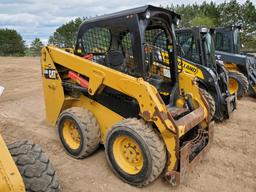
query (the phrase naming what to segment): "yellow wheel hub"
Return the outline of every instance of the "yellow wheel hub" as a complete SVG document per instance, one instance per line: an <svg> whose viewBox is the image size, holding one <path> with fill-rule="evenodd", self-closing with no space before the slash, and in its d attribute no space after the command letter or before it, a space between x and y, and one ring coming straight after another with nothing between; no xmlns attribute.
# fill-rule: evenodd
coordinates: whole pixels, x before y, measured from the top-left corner
<svg viewBox="0 0 256 192"><path fill-rule="evenodd" d="M65 141L70 148L74 150L78 149L80 146L81 138L78 130L76 126L73 121L67 120L66 120L63 125L63 136Z"/></svg>
<svg viewBox="0 0 256 192"><path fill-rule="evenodd" d="M232 95L233 94L238 91L239 85L236 79L232 78L229 78L229 91Z"/></svg>
<svg viewBox="0 0 256 192"><path fill-rule="evenodd" d="M114 142L113 147L113 153L115 160L120 168L124 171L129 174L134 175L140 172L143 166L143 160L144 162L143 156L140 149L139 145L131 138L127 136L118 136Z"/></svg>

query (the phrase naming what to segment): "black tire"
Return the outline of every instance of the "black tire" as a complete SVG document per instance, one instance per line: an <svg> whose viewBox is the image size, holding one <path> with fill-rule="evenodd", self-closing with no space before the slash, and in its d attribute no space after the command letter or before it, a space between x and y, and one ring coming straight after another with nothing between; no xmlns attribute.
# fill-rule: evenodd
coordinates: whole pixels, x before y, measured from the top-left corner
<svg viewBox="0 0 256 192"><path fill-rule="evenodd" d="M248 96L256 98L256 85L253 86L255 87L250 86L248 92Z"/></svg>
<svg viewBox="0 0 256 192"><path fill-rule="evenodd" d="M69 155L75 158L80 159L84 158L92 154L98 147L100 143L100 128L98 123L96 119L93 114L89 110L79 107L73 107L63 111L60 116L57 123L58 134L63 145ZM73 149L68 145L63 136L63 125L65 121L66 120L70 120L74 122L78 130L80 137L80 145L78 149Z"/></svg>
<svg viewBox="0 0 256 192"><path fill-rule="evenodd" d="M249 83L245 75L237 71L229 71L228 76L229 74L229 78L232 78L236 80L238 84L237 98L239 99L245 95L248 91L249 87Z"/></svg>
<svg viewBox="0 0 256 192"><path fill-rule="evenodd" d="M16 164L25 184L26 192L60 192L61 190L57 177L56 173L52 166L51 162L49 161L48 156L44 153L39 145L26 141L20 141L12 144L8 145L9 150Z"/></svg>
<svg viewBox="0 0 256 192"><path fill-rule="evenodd" d="M166 149L165 145L163 141L158 134L153 128L152 126L141 119L139 120L135 118L128 118L113 126L109 131L107 135L105 146L105 150L108 162L111 168L117 176L125 182L135 186L141 187L147 185L155 180L162 172L165 167L166 163ZM139 172L135 174L130 174L124 171L118 164L115 159L113 152L113 146L115 139L119 136L127 136L133 139L138 145L141 151L143 158L143 166Z"/></svg>
<svg viewBox="0 0 256 192"><path fill-rule="evenodd" d="M216 106L214 98L212 97L210 93L205 90L201 88L200 90L203 96L204 96L207 101L210 108L210 115L209 119L212 120L215 114L216 110Z"/></svg>

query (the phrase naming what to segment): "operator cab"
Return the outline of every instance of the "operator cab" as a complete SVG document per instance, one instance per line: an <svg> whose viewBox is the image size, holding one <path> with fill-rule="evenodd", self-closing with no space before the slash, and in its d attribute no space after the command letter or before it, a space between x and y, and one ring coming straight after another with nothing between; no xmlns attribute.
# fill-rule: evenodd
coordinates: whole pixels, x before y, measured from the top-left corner
<svg viewBox="0 0 256 192"><path fill-rule="evenodd" d="M216 28L216 33L215 40L216 50L226 52L237 54L241 53L240 52L240 44L241 46L240 37L240 31L242 27L238 25L238 26L220 27Z"/></svg>
<svg viewBox="0 0 256 192"><path fill-rule="evenodd" d="M182 57L197 64L201 64L202 65L208 67L212 69L216 69L215 50L213 35L215 31L212 29L197 27L190 29L186 29L176 30L177 40L181 48L181 50L178 54Z"/></svg>
<svg viewBox="0 0 256 192"><path fill-rule="evenodd" d="M135 77L141 77L155 86L163 97L169 97L171 90L177 82L177 69L176 46L174 27L180 18L180 16L168 10L148 5L141 7L120 12L108 15L101 16L84 21L79 28L75 50L76 55L89 59L97 63L132 76ZM165 38L159 40L157 46L154 42L155 36L160 33L165 34ZM160 50L164 50L168 58L163 58Z"/></svg>

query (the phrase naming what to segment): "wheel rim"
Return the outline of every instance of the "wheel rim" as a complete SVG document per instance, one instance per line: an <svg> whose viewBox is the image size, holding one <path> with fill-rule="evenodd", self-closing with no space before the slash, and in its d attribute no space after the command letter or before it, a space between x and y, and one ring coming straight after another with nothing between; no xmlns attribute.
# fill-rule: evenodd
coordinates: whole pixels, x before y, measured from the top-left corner
<svg viewBox="0 0 256 192"><path fill-rule="evenodd" d="M135 140L127 136L120 136L116 138L113 144L113 152L114 158L119 167L124 171L129 174L133 175L138 174L141 170L143 166L144 159L141 151L139 146Z"/></svg>
<svg viewBox="0 0 256 192"><path fill-rule="evenodd" d="M232 78L229 78L229 92L232 94L236 93L238 91L239 85L236 79Z"/></svg>
<svg viewBox="0 0 256 192"><path fill-rule="evenodd" d="M71 149L76 150L80 147L81 139L80 133L79 133L78 129L73 121L69 120L65 120L65 122L63 124L63 137L66 143Z"/></svg>

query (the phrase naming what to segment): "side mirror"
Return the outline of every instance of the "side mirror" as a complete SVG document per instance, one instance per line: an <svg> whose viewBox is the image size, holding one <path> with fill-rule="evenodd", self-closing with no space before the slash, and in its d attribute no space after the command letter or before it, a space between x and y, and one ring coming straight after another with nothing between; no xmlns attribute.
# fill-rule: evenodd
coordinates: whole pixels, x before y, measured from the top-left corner
<svg viewBox="0 0 256 192"><path fill-rule="evenodd" d="M5 88L1 86L0 87L0 97L3 93Z"/></svg>
<svg viewBox="0 0 256 192"><path fill-rule="evenodd" d="M216 60L221 60L221 55L215 55Z"/></svg>
<svg viewBox="0 0 256 192"><path fill-rule="evenodd" d="M221 60L216 60L216 64L224 67L224 62Z"/></svg>

